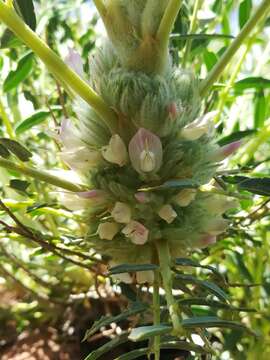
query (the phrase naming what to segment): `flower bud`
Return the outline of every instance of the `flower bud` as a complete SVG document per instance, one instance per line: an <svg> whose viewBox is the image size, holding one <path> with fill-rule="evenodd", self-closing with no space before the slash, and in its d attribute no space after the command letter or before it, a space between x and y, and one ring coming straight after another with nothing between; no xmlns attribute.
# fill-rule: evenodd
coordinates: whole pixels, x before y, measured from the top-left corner
<svg viewBox="0 0 270 360"><path fill-rule="evenodd" d="M83 64L81 56L75 51L73 49L69 48L69 51L67 56L65 59L66 64L72 68L79 76L83 78L84 76Z"/></svg>
<svg viewBox="0 0 270 360"><path fill-rule="evenodd" d="M119 230L119 225L116 223L110 222L107 222L99 224L98 229L97 231L100 238L104 240L112 240L118 232Z"/></svg>
<svg viewBox="0 0 270 360"><path fill-rule="evenodd" d="M193 141L198 139L205 134L210 134L214 128L214 123L213 121L217 113L218 112L214 111L209 113L208 113L200 117L190 124L183 128L180 134L180 136L187 140Z"/></svg>
<svg viewBox="0 0 270 360"><path fill-rule="evenodd" d="M138 245L142 245L146 243L148 239L149 231L144 225L136 221L131 221L122 231L123 234L131 240L134 244Z"/></svg>
<svg viewBox="0 0 270 360"><path fill-rule="evenodd" d="M174 102L173 102L168 105L168 109L169 117L174 120L175 119L176 119L178 115L178 111L177 104Z"/></svg>
<svg viewBox="0 0 270 360"><path fill-rule="evenodd" d="M90 202L91 200L94 205L106 203L108 200L108 195L105 191L99 190L94 189L94 190L87 191L83 192L78 192L77 195L82 198L87 200Z"/></svg>
<svg viewBox="0 0 270 360"><path fill-rule="evenodd" d="M209 246L210 245L215 244L217 239L216 240L216 236L208 234L204 235L199 241L198 246L200 248L205 248Z"/></svg>
<svg viewBox="0 0 270 360"><path fill-rule="evenodd" d="M162 144L160 140L156 135L145 129L141 127L131 140L129 146L129 154L132 165L137 172L142 173L156 172L160 169L162 162L163 152L162 148Z"/></svg>
<svg viewBox="0 0 270 360"><path fill-rule="evenodd" d="M181 207L186 207L195 199L196 195L196 189L182 189L177 195L173 197L173 201L178 205Z"/></svg>
<svg viewBox="0 0 270 360"><path fill-rule="evenodd" d="M121 223L127 224L128 223L131 221L131 209L127 204L119 202L117 202L114 207L111 213L112 216L116 222Z"/></svg>
<svg viewBox="0 0 270 360"><path fill-rule="evenodd" d="M222 161L232 154L238 150L242 143L241 141L236 141L222 147L221 147L212 154L211 155L210 160L213 161L218 162Z"/></svg>
<svg viewBox="0 0 270 360"><path fill-rule="evenodd" d="M121 167L125 165L126 164L128 160L128 156L126 146L124 142L119 135L116 134L112 136L110 140L109 145L102 148L102 154L105 160L111 163L117 164Z"/></svg>
<svg viewBox="0 0 270 360"><path fill-rule="evenodd" d="M165 205L159 210L158 215L169 224L172 223L177 216L177 214L171 205Z"/></svg>
<svg viewBox="0 0 270 360"><path fill-rule="evenodd" d="M150 202L150 198L149 195L144 192L139 192L134 195L137 201L142 204L145 204Z"/></svg>

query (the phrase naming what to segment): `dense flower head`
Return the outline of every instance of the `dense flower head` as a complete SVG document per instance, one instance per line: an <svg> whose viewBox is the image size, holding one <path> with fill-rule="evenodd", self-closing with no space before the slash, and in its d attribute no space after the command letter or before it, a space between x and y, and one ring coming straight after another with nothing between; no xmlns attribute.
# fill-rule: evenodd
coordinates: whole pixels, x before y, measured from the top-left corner
<svg viewBox="0 0 270 360"><path fill-rule="evenodd" d="M171 68L170 72L157 75L123 67L122 60L110 43L106 43L90 60L91 82L95 90L117 114L118 128L113 134L95 112L83 102L76 101L77 121L72 124L70 120L63 123L60 136L64 146L61 157L74 171L79 171L86 181L89 191L84 194L76 194L77 199L88 215L89 233L87 239L91 246L117 263L151 263L155 241L167 238L173 256L182 255L190 249L207 247L215 243L217 238L228 226L228 221L222 217L225 212L236 205L235 201L207 191L201 186L211 182L221 161L238 149L240 143L233 143L221 148L215 142L214 122L215 112L200 115L200 100L198 94L198 82L190 71ZM74 66L81 71L77 57L72 52L71 61L78 61ZM137 281L143 281L140 274ZM141 1L137 6L144 6ZM131 6L136 6L133 0Z"/></svg>

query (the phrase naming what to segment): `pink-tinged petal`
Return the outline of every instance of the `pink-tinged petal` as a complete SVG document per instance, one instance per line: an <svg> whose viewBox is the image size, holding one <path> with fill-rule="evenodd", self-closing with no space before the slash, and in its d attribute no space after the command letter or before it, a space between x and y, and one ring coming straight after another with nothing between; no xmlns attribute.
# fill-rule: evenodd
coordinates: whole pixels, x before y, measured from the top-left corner
<svg viewBox="0 0 270 360"><path fill-rule="evenodd" d="M199 243L199 247L201 248L205 248L213 244L215 244L217 239L216 236L208 234L206 235L205 235L200 239Z"/></svg>
<svg viewBox="0 0 270 360"><path fill-rule="evenodd" d="M139 245L143 245L147 242L149 233L149 230L142 224L136 221L131 221L123 230L122 228L122 233L131 240L134 244Z"/></svg>
<svg viewBox="0 0 270 360"><path fill-rule="evenodd" d="M211 160L214 161L219 162L217 161L222 161L234 153L239 149L242 144L242 142L241 141L237 141L232 143L231 143L220 148L213 154L211 156Z"/></svg>
<svg viewBox="0 0 270 360"><path fill-rule="evenodd" d="M148 203L150 202L150 198L149 195L144 192L139 192L134 195L134 196L138 202L143 204Z"/></svg>
<svg viewBox="0 0 270 360"><path fill-rule="evenodd" d="M81 56L74 50L71 48L69 48L67 57L65 59L66 64L72 68L79 76L83 78L84 76L83 64Z"/></svg>
<svg viewBox="0 0 270 360"><path fill-rule="evenodd" d="M131 140L129 146L129 154L132 165L138 173L143 173L156 172L160 169L162 162L163 155L162 144L158 136L147 130L141 127Z"/></svg>
<svg viewBox="0 0 270 360"><path fill-rule="evenodd" d="M82 147L83 143L79 137L79 134L76 128L70 119L64 118L61 123L60 131L59 134L59 138L66 150L71 150L75 148Z"/></svg>
<svg viewBox="0 0 270 360"><path fill-rule="evenodd" d="M81 198L98 203L104 203L108 200L108 196L106 192L101 190L89 190L91 191L79 192L75 193Z"/></svg>

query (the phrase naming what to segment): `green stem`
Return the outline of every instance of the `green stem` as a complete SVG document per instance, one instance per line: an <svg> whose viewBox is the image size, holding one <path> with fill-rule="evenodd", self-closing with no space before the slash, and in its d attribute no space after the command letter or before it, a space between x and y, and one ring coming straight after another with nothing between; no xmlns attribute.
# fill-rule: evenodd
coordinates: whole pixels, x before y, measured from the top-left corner
<svg viewBox="0 0 270 360"><path fill-rule="evenodd" d="M103 0L93 0L94 3L99 13L103 20L104 19L105 19L107 11L107 10L103 2Z"/></svg>
<svg viewBox="0 0 270 360"><path fill-rule="evenodd" d="M113 132L115 132L117 128L117 119L115 113L94 90L71 69L48 47L46 43L41 40L23 21L12 8L8 7L2 0L0 0L0 18L9 28L12 31L30 48L38 55L55 77L68 86L91 106L92 106L106 124L111 130Z"/></svg>
<svg viewBox="0 0 270 360"><path fill-rule="evenodd" d="M154 275L153 294L153 309L154 321L154 325L159 325L160 323L160 297L159 293L160 281L160 277L159 270L155 270L157 271L154 271ZM160 336L156 336L154 339L153 349L155 358L155 360L160 360Z"/></svg>
<svg viewBox="0 0 270 360"><path fill-rule="evenodd" d="M44 171L39 170L29 167L28 167L23 164L17 164L5 159L0 158L0 167L2 167L8 169L17 171L22 174L47 183L61 188L72 192L80 192L85 191L85 188L81 185L75 184L66 180L60 178L56 176L50 174Z"/></svg>
<svg viewBox="0 0 270 360"><path fill-rule="evenodd" d="M195 33L196 29L197 15L199 9L201 5L201 0L195 0L194 8L192 16L191 21L189 32L191 34ZM192 40L188 39L186 43L186 45L182 64L185 68L188 58L191 48Z"/></svg>
<svg viewBox="0 0 270 360"><path fill-rule="evenodd" d="M175 335L180 336L183 332L180 320L181 320L180 314L178 312L178 305L174 298L172 291L173 287L173 277L171 269L171 257L169 248L167 240L161 240L156 243L158 255L159 256L160 272L162 278L163 286L165 293L166 300L171 319L173 325L174 333Z"/></svg>
<svg viewBox="0 0 270 360"><path fill-rule="evenodd" d="M200 89L200 93L202 97L206 95L207 92L219 77L222 73L225 68L237 51L245 40L250 34L257 24L261 19L266 17L269 11L267 11L270 7L270 0L263 0L261 4L257 9L253 15L247 22L238 35L225 52L222 56L218 62L210 72L206 79L201 83Z"/></svg>
<svg viewBox="0 0 270 360"><path fill-rule="evenodd" d="M182 0L170 0L162 19L158 30L156 36L157 40L160 44L160 46L163 51L167 51L169 43L169 38L172 30L179 11L182 5Z"/></svg>
<svg viewBox="0 0 270 360"><path fill-rule="evenodd" d="M7 132L7 133L11 139L14 139L14 134L10 119L9 118L5 110L5 108L0 98L0 116L2 119L4 125L5 125Z"/></svg>

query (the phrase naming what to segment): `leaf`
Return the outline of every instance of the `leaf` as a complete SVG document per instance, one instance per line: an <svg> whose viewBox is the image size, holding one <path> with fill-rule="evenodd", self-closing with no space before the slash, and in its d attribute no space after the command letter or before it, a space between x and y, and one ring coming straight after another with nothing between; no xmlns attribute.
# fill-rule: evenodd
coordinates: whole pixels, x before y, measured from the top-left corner
<svg viewBox="0 0 270 360"><path fill-rule="evenodd" d="M211 282L210 281L197 279L197 278L191 275L177 274L176 277L177 280L182 280L180 281L186 283L191 284L195 284L207 290L216 296L220 299L226 301L228 301L228 295L219 287L215 284Z"/></svg>
<svg viewBox="0 0 270 360"><path fill-rule="evenodd" d="M26 55L19 60L17 67L15 71L10 71L10 72L4 82L3 87L4 92L7 92L18 86L21 82L25 80L32 70L34 58L34 54L32 53L27 53Z"/></svg>
<svg viewBox="0 0 270 360"><path fill-rule="evenodd" d="M227 303L214 300L207 299L199 297L197 298L193 298L181 299L176 302L181 306L183 306L188 305L186 306L196 305L207 306L211 308L223 309L226 310L242 312L256 312L256 309L240 307L235 307Z"/></svg>
<svg viewBox="0 0 270 360"><path fill-rule="evenodd" d="M32 156L31 152L22 145L19 143L17 141L5 138L0 138L0 144L6 148L18 158L22 161L27 162Z"/></svg>
<svg viewBox="0 0 270 360"><path fill-rule="evenodd" d="M207 50L204 53L204 61L208 71L210 71L214 66L217 62L218 58L217 57L214 53Z"/></svg>
<svg viewBox="0 0 270 360"><path fill-rule="evenodd" d="M163 349L176 349L189 351L193 351L199 353L203 353L201 354L207 353L207 350L200 346L189 342L183 341L167 341L169 342L164 342L160 344L160 348Z"/></svg>
<svg viewBox="0 0 270 360"><path fill-rule="evenodd" d="M188 39L202 40L221 39L234 39L234 36L225 34L209 34L204 33L200 34L183 34L185 35L177 34L173 34L169 37L176 40L190 40Z"/></svg>
<svg viewBox="0 0 270 360"><path fill-rule="evenodd" d="M127 337L127 333L123 333L119 336L118 336L97 349L87 356L84 360L95 360L99 358L105 354L112 350L116 347L126 342L127 342L128 338Z"/></svg>
<svg viewBox="0 0 270 360"><path fill-rule="evenodd" d="M41 123L47 119L47 117L52 113L48 110L39 110L26 119L19 123L15 130L15 132L18 136L19 135L30 129L35 126ZM55 107L50 110L59 110L59 108L57 107Z"/></svg>
<svg viewBox="0 0 270 360"><path fill-rule="evenodd" d="M238 131L237 131L220 139L217 143L221 146L227 145L228 144L242 139L249 136L253 135L257 133L257 130L255 129L248 129L250 130Z"/></svg>
<svg viewBox="0 0 270 360"><path fill-rule="evenodd" d="M219 272L217 269L209 265L202 265L199 263L191 259L185 258L178 258L174 260L176 266L186 266L197 267L209 270L213 272L216 276L217 275L225 284L226 282L224 278Z"/></svg>
<svg viewBox="0 0 270 360"><path fill-rule="evenodd" d="M257 334L252 331L245 326L240 323L234 322L232 321L219 319L218 317L207 316L204 316L200 317L195 317L183 320L182 322L182 326L187 329L198 328L221 328L238 329L236 330L246 331L255 336L257 336Z"/></svg>
<svg viewBox="0 0 270 360"><path fill-rule="evenodd" d="M143 349L134 350L118 357L114 360L133 360L139 358L140 358L144 355L147 355L149 352L149 348L141 348ZM85 360L87 360L86 358Z"/></svg>
<svg viewBox="0 0 270 360"><path fill-rule="evenodd" d="M101 328L101 327L110 325L112 323L116 323L126 319L130 317L141 313L147 310L148 309L148 305L140 303L134 303L131 308L125 311L118 315L114 316L105 316L101 317L98 321L95 321L92 327L88 330L87 330L85 335L83 341L87 340L90 337Z"/></svg>
<svg viewBox="0 0 270 360"><path fill-rule="evenodd" d="M26 181L15 179L11 179L13 180L10 180L9 186L13 189L18 191L21 192L25 193L28 187L29 187L31 183L30 183Z"/></svg>
<svg viewBox="0 0 270 360"><path fill-rule="evenodd" d="M161 185L153 187L142 188L138 190L141 191L148 191L164 189L177 188L183 189L188 188L197 188L201 185L192 179L180 179L178 180L171 180L166 182Z"/></svg>
<svg viewBox="0 0 270 360"><path fill-rule="evenodd" d="M21 40L20 40L8 29L6 29L3 34L0 40L0 48L10 48L15 47L22 44Z"/></svg>
<svg viewBox="0 0 270 360"><path fill-rule="evenodd" d="M264 122L266 119L266 106L267 108L264 92L263 90L258 91L255 96L254 109L254 126L255 128L259 128L263 127L264 123Z"/></svg>
<svg viewBox="0 0 270 360"><path fill-rule="evenodd" d="M4 158L8 158L10 156L10 152L2 145L0 143L0 156Z"/></svg>
<svg viewBox="0 0 270 360"><path fill-rule="evenodd" d="M15 0L13 1L14 7L17 12L23 19L28 26L34 31L35 31L37 23L36 21L36 17L34 9L33 1L31 0Z"/></svg>
<svg viewBox="0 0 270 360"><path fill-rule="evenodd" d="M238 183L238 186L239 190L245 190L250 192L256 194L264 196L270 196L270 178L246 178L246 179Z"/></svg>
<svg viewBox="0 0 270 360"><path fill-rule="evenodd" d="M237 90L244 90L253 88L256 89L261 89L270 88L270 80L262 77L249 77L239 81L234 84L234 88Z"/></svg>
<svg viewBox="0 0 270 360"><path fill-rule="evenodd" d="M158 269L159 268L157 265L151 264L143 264L139 265L135 264L135 265L126 264L123 264L110 268L109 273L109 275L112 275L124 273L128 272L129 273L133 272L148 271L153 271Z"/></svg>
<svg viewBox="0 0 270 360"><path fill-rule="evenodd" d="M151 338L152 337L158 336L170 333L172 331L172 327L167 325L161 325L144 326L133 329L132 330L128 338L130 340L134 342L136 342Z"/></svg>
<svg viewBox="0 0 270 360"><path fill-rule="evenodd" d="M250 16L252 8L252 0L244 0L240 3L239 10L239 24L241 30L242 28L248 20Z"/></svg>

